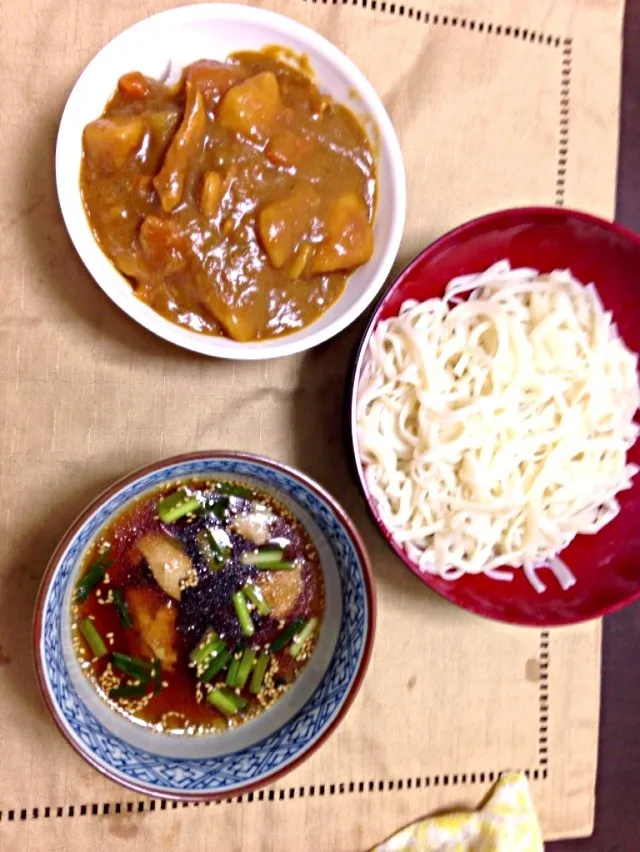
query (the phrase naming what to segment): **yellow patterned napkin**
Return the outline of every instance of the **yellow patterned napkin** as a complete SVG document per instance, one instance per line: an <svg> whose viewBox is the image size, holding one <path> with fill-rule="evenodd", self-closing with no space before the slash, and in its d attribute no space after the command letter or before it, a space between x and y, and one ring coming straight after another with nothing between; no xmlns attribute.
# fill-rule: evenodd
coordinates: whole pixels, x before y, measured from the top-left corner
<svg viewBox="0 0 640 852"><path fill-rule="evenodd" d="M526 777L520 773L508 773L501 776L484 804L477 812L453 813L420 820L403 829L376 847L370 852L542 852L543 846L541 832L531 798Z"/></svg>

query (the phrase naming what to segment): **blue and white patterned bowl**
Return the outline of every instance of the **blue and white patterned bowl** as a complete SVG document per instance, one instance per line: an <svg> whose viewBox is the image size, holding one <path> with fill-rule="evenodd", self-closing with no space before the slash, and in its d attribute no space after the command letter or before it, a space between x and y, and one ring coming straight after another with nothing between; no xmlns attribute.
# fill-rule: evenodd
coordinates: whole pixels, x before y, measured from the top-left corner
<svg viewBox="0 0 640 852"><path fill-rule="evenodd" d="M85 759L105 775L130 788L149 795L183 800L200 801L244 793L271 782L303 760L323 742L347 711L363 679L371 653L375 624L375 594L370 564L362 541L346 513L326 491L301 473L274 461L243 453L205 452L172 458L143 469L118 482L93 502L67 532L49 563L38 595L34 623L34 644L36 671L45 702L62 734ZM258 485L290 508L307 528L320 554L325 581L326 607L323 627L314 656L290 692L265 713L235 730L206 736L178 737L146 730L115 713L102 701L81 671L72 648L69 614L72 590L83 556L95 536L125 505L165 482L185 477L221 474Z"/></svg>

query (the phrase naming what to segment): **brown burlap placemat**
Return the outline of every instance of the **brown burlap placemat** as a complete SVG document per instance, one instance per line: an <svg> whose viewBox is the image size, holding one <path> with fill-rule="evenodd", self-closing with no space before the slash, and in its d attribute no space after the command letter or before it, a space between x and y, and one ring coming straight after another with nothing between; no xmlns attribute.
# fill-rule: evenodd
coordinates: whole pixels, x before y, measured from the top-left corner
<svg viewBox="0 0 640 852"><path fill-rule="evenodd" d="M464 614L431 595L394 557L371 526L350 474L344 441L344 386L361 323L317 351L276 362L229 364L180 351L139 328L110 303L84 270L66 235L56 203L53 169L54 138L64 101L83 66L111 37L138 19L172 5L168 0L102 3L97 0L4 0L0 5L0 439L0 849L98 849L122 840L131 848L363 851L407 821L442 807L477 804L501 769L527 769L546 837L587 834L591 829L597 750L601 624L544 632L501 626ZM256 450L302 467L336 494L357 521L372 552L379 591L379 623L370 673L347 719L320 752L273 788L216 805L185 808L143 799L103 779L70 750L46 715L31 672L30 623L35 594L47 558L68 524L95 493L131 469L180 451L215 447ZM410 0L406 3L366 0L338 4L283 0L265 3L316 28L349 53L381 93L399 132L408 176L408 217L399 266L440 233L474 215L510 205L541 203L575 206L611 217L614 205L622 0Z"/></svg>

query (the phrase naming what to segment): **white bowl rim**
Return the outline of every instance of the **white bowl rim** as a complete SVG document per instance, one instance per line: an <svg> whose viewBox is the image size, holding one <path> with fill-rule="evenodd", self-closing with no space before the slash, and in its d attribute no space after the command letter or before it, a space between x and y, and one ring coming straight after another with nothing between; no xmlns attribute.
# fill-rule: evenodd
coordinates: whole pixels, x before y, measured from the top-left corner
<svg viewBox="0 0 640 852"><path fill-rule="evenodd" d="M260 360L286 356L308 350L325 342L342 331L361 315L381 290L396 258L404 228L406 212L406 180L401 148L391 120L378 94L354 62L328 40L309 27L280 13L235 3L192 4L157 13L134 24L117 35L94 56L78 78L65 105L58 132L55 158L56 182L59 204L69 236L85 266L95 281L112 301L130 317L149 331L173 344L204 355L235 360ZM388 157L391 175L392 205L395 209L384 251L369 282L351 306L337 315L326 327L313 330L314 323L290 334L262 341L241 343L224 338L201 334L173 323L139 300L126 298L113 282L123 278L114 266L106 280L96 261L96 245L93 236L90 241L76 231L73 210L79 194L79 183L66 181L64 161L69 140L74 137L74 112L83 80L100 60L104 52L137 31L160 25L169 26L203 20L263 23L274 30L274 34L300 38L344 75L363 101L379 132L380 147Z"/></svg>

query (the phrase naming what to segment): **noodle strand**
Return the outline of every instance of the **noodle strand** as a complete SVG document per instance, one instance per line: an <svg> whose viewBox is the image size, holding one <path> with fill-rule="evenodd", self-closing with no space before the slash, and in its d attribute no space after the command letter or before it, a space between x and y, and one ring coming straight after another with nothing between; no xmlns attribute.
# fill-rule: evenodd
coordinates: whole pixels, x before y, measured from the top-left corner
<svg viewBox="0 0 640 852"><path fill-rule="evenodd" d="M626 348L592 284L584 286L565 269L542 275L535 269L512 269L506 260L477 275L467 275L449 282L443 299L404 302L397 317L380 322L371 336L359 382L356 417L358 446L368 488L390 533L422 570L453 580L470 573L484 573L493 579L510 580L509 568L523 568L534 589L545 588L536 571L548 564L564 588L572 584L568 568L555 558L577 534L597 532L618 514L617 493L630 487L638 468L625 458L640 429L633 419L640 403L636 355Z"/></svg>

